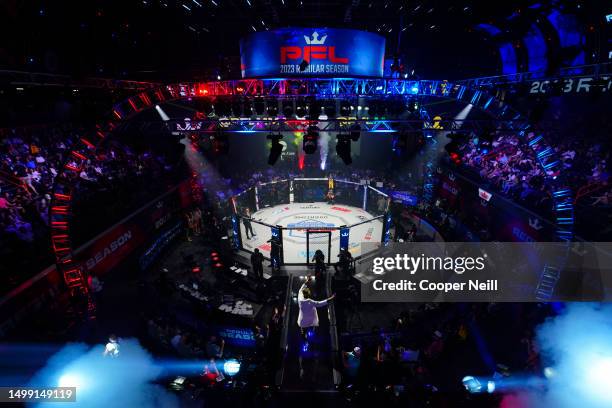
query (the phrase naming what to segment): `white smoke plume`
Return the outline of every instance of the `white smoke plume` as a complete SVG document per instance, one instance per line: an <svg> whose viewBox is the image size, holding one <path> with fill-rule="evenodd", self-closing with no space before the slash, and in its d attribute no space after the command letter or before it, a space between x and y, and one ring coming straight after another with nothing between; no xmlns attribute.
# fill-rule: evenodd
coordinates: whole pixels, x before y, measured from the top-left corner
<svg viewBox="0 0 612 408"><path fill-rule="evenodd" d="M160 386L152 383L162 372L162 368L155 363L151 355L134 339L122 339L120 343L120 354L117 358L103 357L104 345L92 347L78 343L68 345L50 358L45 367L36 374L28 386L44 387L64 385L77 387L77 403L70 403L70 407L104 408L115 407L137 407L141 408L158 407L171 408L179 406L178 398ZM32 406L41 407L57 407L57 403L45 403Z"/></svg>

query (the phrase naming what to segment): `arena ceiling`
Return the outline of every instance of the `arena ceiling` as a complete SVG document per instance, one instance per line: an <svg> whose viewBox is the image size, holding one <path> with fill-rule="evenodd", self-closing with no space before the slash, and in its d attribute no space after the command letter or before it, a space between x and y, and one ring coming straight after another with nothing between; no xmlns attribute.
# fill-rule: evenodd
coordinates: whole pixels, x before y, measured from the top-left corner
<svg viewBox="0 0 612 408"><path fill-rule="evenodd" d="M499 27L506 39L520 38L531 23L555 8L576 15L585 31L597 28L604 13L604 2L596 1L542 0L517 1L457 0L158 0L20 1L8 0L0 4L0 13L5 20L2 24L8 34L0 44L0 67L6 69L166 81L186 78L209 79L217 76L238 77L239 38L250 32L290 26L350 27L382 33L387 39L387 55L399 54L410 69L414 68L421 77L462 77L495 73L498 68L498 46L486 34L474 28L479 24L490 24Z"/></svg>

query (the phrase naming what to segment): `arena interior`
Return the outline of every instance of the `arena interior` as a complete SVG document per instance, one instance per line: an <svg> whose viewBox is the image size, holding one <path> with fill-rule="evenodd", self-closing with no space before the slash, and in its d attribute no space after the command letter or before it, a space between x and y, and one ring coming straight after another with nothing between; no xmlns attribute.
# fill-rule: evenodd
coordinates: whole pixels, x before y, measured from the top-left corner
<svg viewBox="0 0 612 408"><path fill-rule="evenodd" d="M515 0L504 2L473 0L217 0L51 1L1 2L0 14L5 32L0 49L0 406L139 407L396 407L604 408L612 406L612 203L609 175L612 158L612 3L595 0Z"/></svg>

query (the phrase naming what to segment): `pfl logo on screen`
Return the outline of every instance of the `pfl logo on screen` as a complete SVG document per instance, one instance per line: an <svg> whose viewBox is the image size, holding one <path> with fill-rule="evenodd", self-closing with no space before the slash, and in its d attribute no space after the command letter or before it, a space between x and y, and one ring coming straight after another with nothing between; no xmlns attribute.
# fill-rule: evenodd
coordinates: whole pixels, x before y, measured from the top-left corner
<svg viewBox="0 0 612 408"><path fill-rule="evenodd" d="M311 37L305 35L304 37L306 45L302 47L296 46L281 46L280 50L281 56L281 64L286 64L288 60L304 60L309 62L312 60L326 60L334 64L349 64L349 58L338 57L336 54L336 46L326 46L324 45L328 35L319 36L319 32L313 32Z"/></svg>

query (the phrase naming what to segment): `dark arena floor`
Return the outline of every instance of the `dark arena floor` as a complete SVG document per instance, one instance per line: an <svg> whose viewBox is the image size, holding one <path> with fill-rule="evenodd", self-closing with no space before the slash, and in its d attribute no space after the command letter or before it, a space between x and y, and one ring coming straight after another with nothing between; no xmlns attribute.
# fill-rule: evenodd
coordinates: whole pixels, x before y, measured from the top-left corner
<svg viewBox="0 0 612 408"><path fill-rule="evenodd" d="M612 11L605 2L560 0L493 2L479 1L146 0L131 2L3 2L0 9L6 33L0 47L0 406L109 408L205 407L604 408L612 407L612 203L611 169Z"/></svg>

